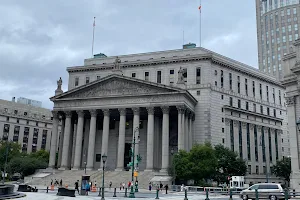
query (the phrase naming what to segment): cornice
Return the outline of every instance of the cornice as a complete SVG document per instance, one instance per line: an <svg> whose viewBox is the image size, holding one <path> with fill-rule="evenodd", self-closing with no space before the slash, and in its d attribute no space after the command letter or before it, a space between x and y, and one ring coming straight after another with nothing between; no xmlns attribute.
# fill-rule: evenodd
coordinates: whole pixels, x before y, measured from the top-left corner
<svg viewBox="0 0 300 200"><path fill-rule="evenodd" d="M178 57L172 57L155 59L143 60L124 62L120 63L121 69L139 67L171 64L178 63L183 63L199 61L203 61L203 60L212 62L231 69L232 70L246 74L256 79L259 79L265 82L269 83L274 84L283 88L279 81L274 78L264 74L256 69L252 67L239 62L234 60L212 52L208 52L203 54L189 55L182 56ZM115 64L113 63L104 64L90 65L82 66L68 67L67 69L68 73L73 72L100 71L105 70L112 70Z"/></svg>
<svg viewBox="0 0 300 200"><path fill-rule="evenodd" d="M225 104L224 108L229 110L245 113L250 115L254 115L255 116L264 118L272 120L279 122L282 122L283 120L283 119L275 117L270 116L263 114L250 111L234 107L226 105Z"/></svg>
<svg viewBox="0 0 300 200"><path fill-rule="evenodd" d="M293 74L288 75L284 76L284 79L281 81L282 85L286 87L292 85L297 85L297 75Z"/></svg>
<svg viewBox="0 0 300 200"><path fill-rule="evenodd" d="M283 56L282 60L284 61L292 58L296 57L296 52L291 52L293 53L289 53Z"/></svg>
<svg viewBox="0 0 300 200"><path fill-rule="evenodd" d="M1 113L0 111L0 115L7 117L12 117L14 118L27 120L34 121L42 122L52 124L53 122L52 120L40 118L28 117L21 115L17 115L9 113Z"/></svg>

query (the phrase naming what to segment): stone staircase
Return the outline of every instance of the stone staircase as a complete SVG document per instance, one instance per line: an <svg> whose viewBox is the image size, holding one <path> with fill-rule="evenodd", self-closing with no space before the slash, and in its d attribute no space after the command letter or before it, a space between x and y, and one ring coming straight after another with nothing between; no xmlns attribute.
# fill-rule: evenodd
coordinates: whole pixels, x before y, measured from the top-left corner
<svg viewBox="0 0 300 200"><path fill-rule="evenodd" d="M50 185L51 180L51 178L54 182L56 178L58 181L63 180L63 185L67 185L74 188L74 184L77 180L81 180L81 176L85 174L83 170L68 170L62 171L56 170L55 173L49 173L49 175L45 177L38 179L32 179L27 181L28 184L36 186L45 186L45 187ZM120 187L120 183L124 182L127 187L128 181L131 181L131 171L105 171L104 177L105 179L105 187L109 187L109 183L111 180L112 184L112 188L118 188ZM138 179L139 183L139 188L143 188L147 189L150 181L157 173L158 172L153 172L143 171L139 173ZM94 182L96 179L97 183L97 187L102 186L102 178L103 174L102 171L93 170L91 171L86 171L86 175L90 175L90 180Z"/></svg>

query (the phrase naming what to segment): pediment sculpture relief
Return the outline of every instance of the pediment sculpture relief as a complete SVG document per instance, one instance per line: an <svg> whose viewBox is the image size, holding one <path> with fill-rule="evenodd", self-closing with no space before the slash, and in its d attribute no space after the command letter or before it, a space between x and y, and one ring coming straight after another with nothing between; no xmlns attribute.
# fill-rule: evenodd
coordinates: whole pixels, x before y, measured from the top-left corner
<svg viewBox="0 0 300 200"><path fill-rule="evenodd" d="M66 96L61 98L75 98L94 97L117 96L130 95L152 94L158 93L171 92L173 91L171 90L157 87L130 81L114 79L115 80L110 80L91 86L87 88L84 88L79 91L77 91Z"/></svg>

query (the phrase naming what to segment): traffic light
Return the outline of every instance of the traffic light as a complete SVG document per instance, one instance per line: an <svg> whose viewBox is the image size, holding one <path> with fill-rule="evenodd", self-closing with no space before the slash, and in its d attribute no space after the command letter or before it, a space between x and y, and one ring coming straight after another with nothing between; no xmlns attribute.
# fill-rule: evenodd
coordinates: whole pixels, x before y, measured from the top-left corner
<svg viewBox="0 0 300 200"><path fill-rule="evenodd" d="M130 167L134 166L133 165L132 161L131 163L130 161L128 165L126 166Z"/></svg>
<svg viewBox="0 0 300 200"><path fill-rule="evenodd" d="M129 154L132 158L133 152L133 148L130 148L129 153Z"/></svg>
<svg viewBox="0 0 300 200"><path fill-rule="evenodd" d="M139 155L137 155L137 163L139 163L142 159L143 158Z"/></svg>

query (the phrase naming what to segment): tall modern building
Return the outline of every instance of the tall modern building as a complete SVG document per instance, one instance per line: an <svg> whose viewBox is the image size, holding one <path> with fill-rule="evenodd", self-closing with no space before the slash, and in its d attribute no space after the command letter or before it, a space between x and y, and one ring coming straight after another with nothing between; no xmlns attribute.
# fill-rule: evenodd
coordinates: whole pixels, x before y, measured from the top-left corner
<svg viewBox="0 0 300 200"><path fill-rule="evenodd" d="M292 45L295 40L298 39L299 33L298 29L299 25L299 17L300 7L299 0L256 0L257 30L258 50L258 54L259 68L260 70L276 77L276 78L281 80L283 78L284 74L282 67L282 59Z"/></svg>

